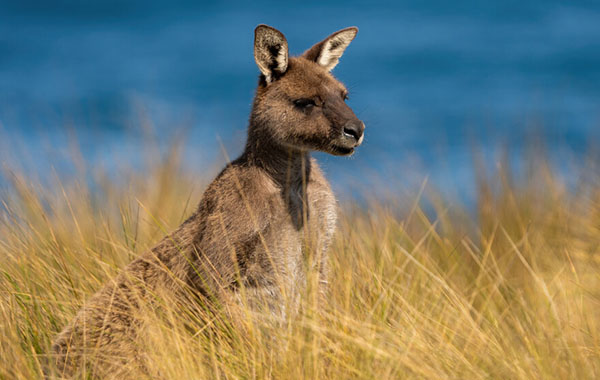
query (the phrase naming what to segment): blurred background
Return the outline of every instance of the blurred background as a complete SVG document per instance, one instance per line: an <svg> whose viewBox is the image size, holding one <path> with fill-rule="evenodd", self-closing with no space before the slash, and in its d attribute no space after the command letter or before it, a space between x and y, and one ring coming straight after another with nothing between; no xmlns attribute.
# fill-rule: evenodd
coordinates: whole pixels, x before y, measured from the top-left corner
<svg viewBox="0 0 600 380"><path fill-rule="evenodd" d="M319 156L337 191L345 191L350 183L368 188L379 177L390 183L424 179L468 201L474 195L474 160L493 167L504 153L517 163L530 143L544 147L552 164L568 179L578 161L588 158L600 141L600 3L579 1L402 1L392 2L318 1L286 2L266 0L222 3L197 1L170 2L153 0L53 1L0 1L0 161L43 177L53 171L67 175L75 171L72 156L76 150L91 169L100 168L114 174L121 165L139 166L150 134L161 150L180 140L185 167L196 173L214 173L225 162L224 149L232 159L241 152L258 71L253 59L253 28L261 22L278 28L287 36L292 54L298 54L336 30L355 24L361 30L333 73L350 88L350 104L367 125L365 142L352 159Z"/></svg>

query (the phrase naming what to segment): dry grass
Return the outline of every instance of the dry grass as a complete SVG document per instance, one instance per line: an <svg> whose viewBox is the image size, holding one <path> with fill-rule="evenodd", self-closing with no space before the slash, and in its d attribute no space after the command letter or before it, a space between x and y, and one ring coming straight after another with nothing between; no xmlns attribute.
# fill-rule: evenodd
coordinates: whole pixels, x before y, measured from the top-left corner
<svg viewBox="0 0 600 380"><path fill-rule="evenodd" d="M421 193L384 203L375 201L367 207L343 207L338 235L331 249L331 291L326 309L315 311L313 290L307 290L301 312L275 331L247 320L245 334L231 330L226 321L209 330L193 315L171 305L164 305L143 339L146 371L140 378L190 379L209 378L295 378L368 379L409 378L432 379L591 379L600 377L600 189L597 173L590 169L584 181L570 191L539 161L525 181L512 181L505 172L496 173L493 180L480 182L476 215L465 212L434 195L426 186ZM58 181L42 187L15 173L6 175L12 184L3 195L0 229L0 379L28 379L41 378L51 339L74 315L88 297L131 260L184 220L201 196L202 184L188 181L173 154L161 164L141 172L122 174L117 181L97 177L92 187L76 180ZM426 198L436 211L426 213L419 207Z"/></svg>

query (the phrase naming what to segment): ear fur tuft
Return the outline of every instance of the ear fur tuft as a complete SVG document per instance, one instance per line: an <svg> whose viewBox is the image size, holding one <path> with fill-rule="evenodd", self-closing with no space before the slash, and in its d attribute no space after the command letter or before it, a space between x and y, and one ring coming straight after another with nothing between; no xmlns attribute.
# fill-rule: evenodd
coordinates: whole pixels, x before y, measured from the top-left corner
<svg viewBox="0 0 600 380"><path fill-rule="evenodd" d="M339 60L350 43L355 37L358 31L358 27L349 27L336 32L312 47L303 54L304 57L317 63L329 71L331 71L339 62Z"/></svg>
<svg viewBox="0 0 600 380"><path fill-rule="evenodd" d="M257 26L255 30L254 51L255 60L261 72L264 76L267 84L271 82L277 77L285 73L288 66L288 56L289 54L287 41L283 34L276 29L266 25L262 24Z"/></svg>

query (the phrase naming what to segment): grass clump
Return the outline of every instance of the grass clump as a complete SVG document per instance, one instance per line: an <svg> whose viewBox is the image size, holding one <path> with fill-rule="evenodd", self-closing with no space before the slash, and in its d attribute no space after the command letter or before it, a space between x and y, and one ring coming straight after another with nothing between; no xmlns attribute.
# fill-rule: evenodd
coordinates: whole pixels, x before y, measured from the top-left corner
<svg viewBox="0 0 600 380"><path fill-rule="evenodd" d="M244 333L234 330L226 320L212 321L215 328L206 329L206 319L198 318L193 305L162 304L161 312L148 316L151 322L143 337L145 370L136 377L175 379L221 378L422 379L592 379L600 377L600 181L587 171L584 181L568 189L543 163L536 163L520 182L500 170L492 180L480 180L475 212L465 210L436 196L427 186L413 196L390 197L391 201L374 201L363 207L342 205L338 232L330 250L330 288L327 304L318 308L310 286L303 298L300 314L287 317L284 326L274 329L245 320ZM39 186L23 175L7 172L5 177L10 183L2 195L0 245L0 379L42 378L52 339L96 290L188 216L201 196L203 184L191 182L173 153L162 163L141 171L125 173L116 181L98 175L91 187L74 178ZM420 208L426 198L430 211Z"/></svg>

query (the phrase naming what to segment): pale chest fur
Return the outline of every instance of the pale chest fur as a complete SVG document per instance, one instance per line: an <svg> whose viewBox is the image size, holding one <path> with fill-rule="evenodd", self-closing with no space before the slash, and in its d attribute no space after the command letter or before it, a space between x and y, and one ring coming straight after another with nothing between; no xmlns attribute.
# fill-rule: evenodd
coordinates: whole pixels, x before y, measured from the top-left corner
<svg viewBox="0 0 600 380"><path fill-rule="evenodd" d="M335 232L337 219L337 207L334 195L325 179L321 176L320 180L310 182L307 187L307 195L309 208L307 225L305 227L305 234L308 237L307 244L313 241L316 245L315 247L305 246L305 250L317 249L321 255L326 255L326 251Z"/></svg>
<svg viewBox="0 0 600 380"><path fill-rule="evenodd" d="M267 176L259 176L260 188L267 192L271 211L262 215L269 220L268 226L261 234L261 244L256 245L253 252L248 252L248 264L243 274L247 295L260 300L266 294L271 298L269 305L273 312L283 316L285 308L279 290L282 285L290 302L295 303L299 294L306 284L308 270L317 275L321 284L327 284L327 251L336 228L337 212L337 204L331 188L314 162L311 166L311 174L307 182L297 181L286 189L279 186Z"/></svg>
<svg viewBox="0 0 600 380"><path fill-rule="evenodd" d="M310 268L316 268L325 275L327 258L327 251L336 228L337 216L337 204L332 190L314 160L311 167L311 175L306 185L300 181L296 186L291 188L287 202L287 214L285 218L287 222L275 227L276 233L282 241L287 241L286 247L281 252L289 268L295 268L289 272L294 277L291 281L300 282L304 279L305 271Z"/></svg>

